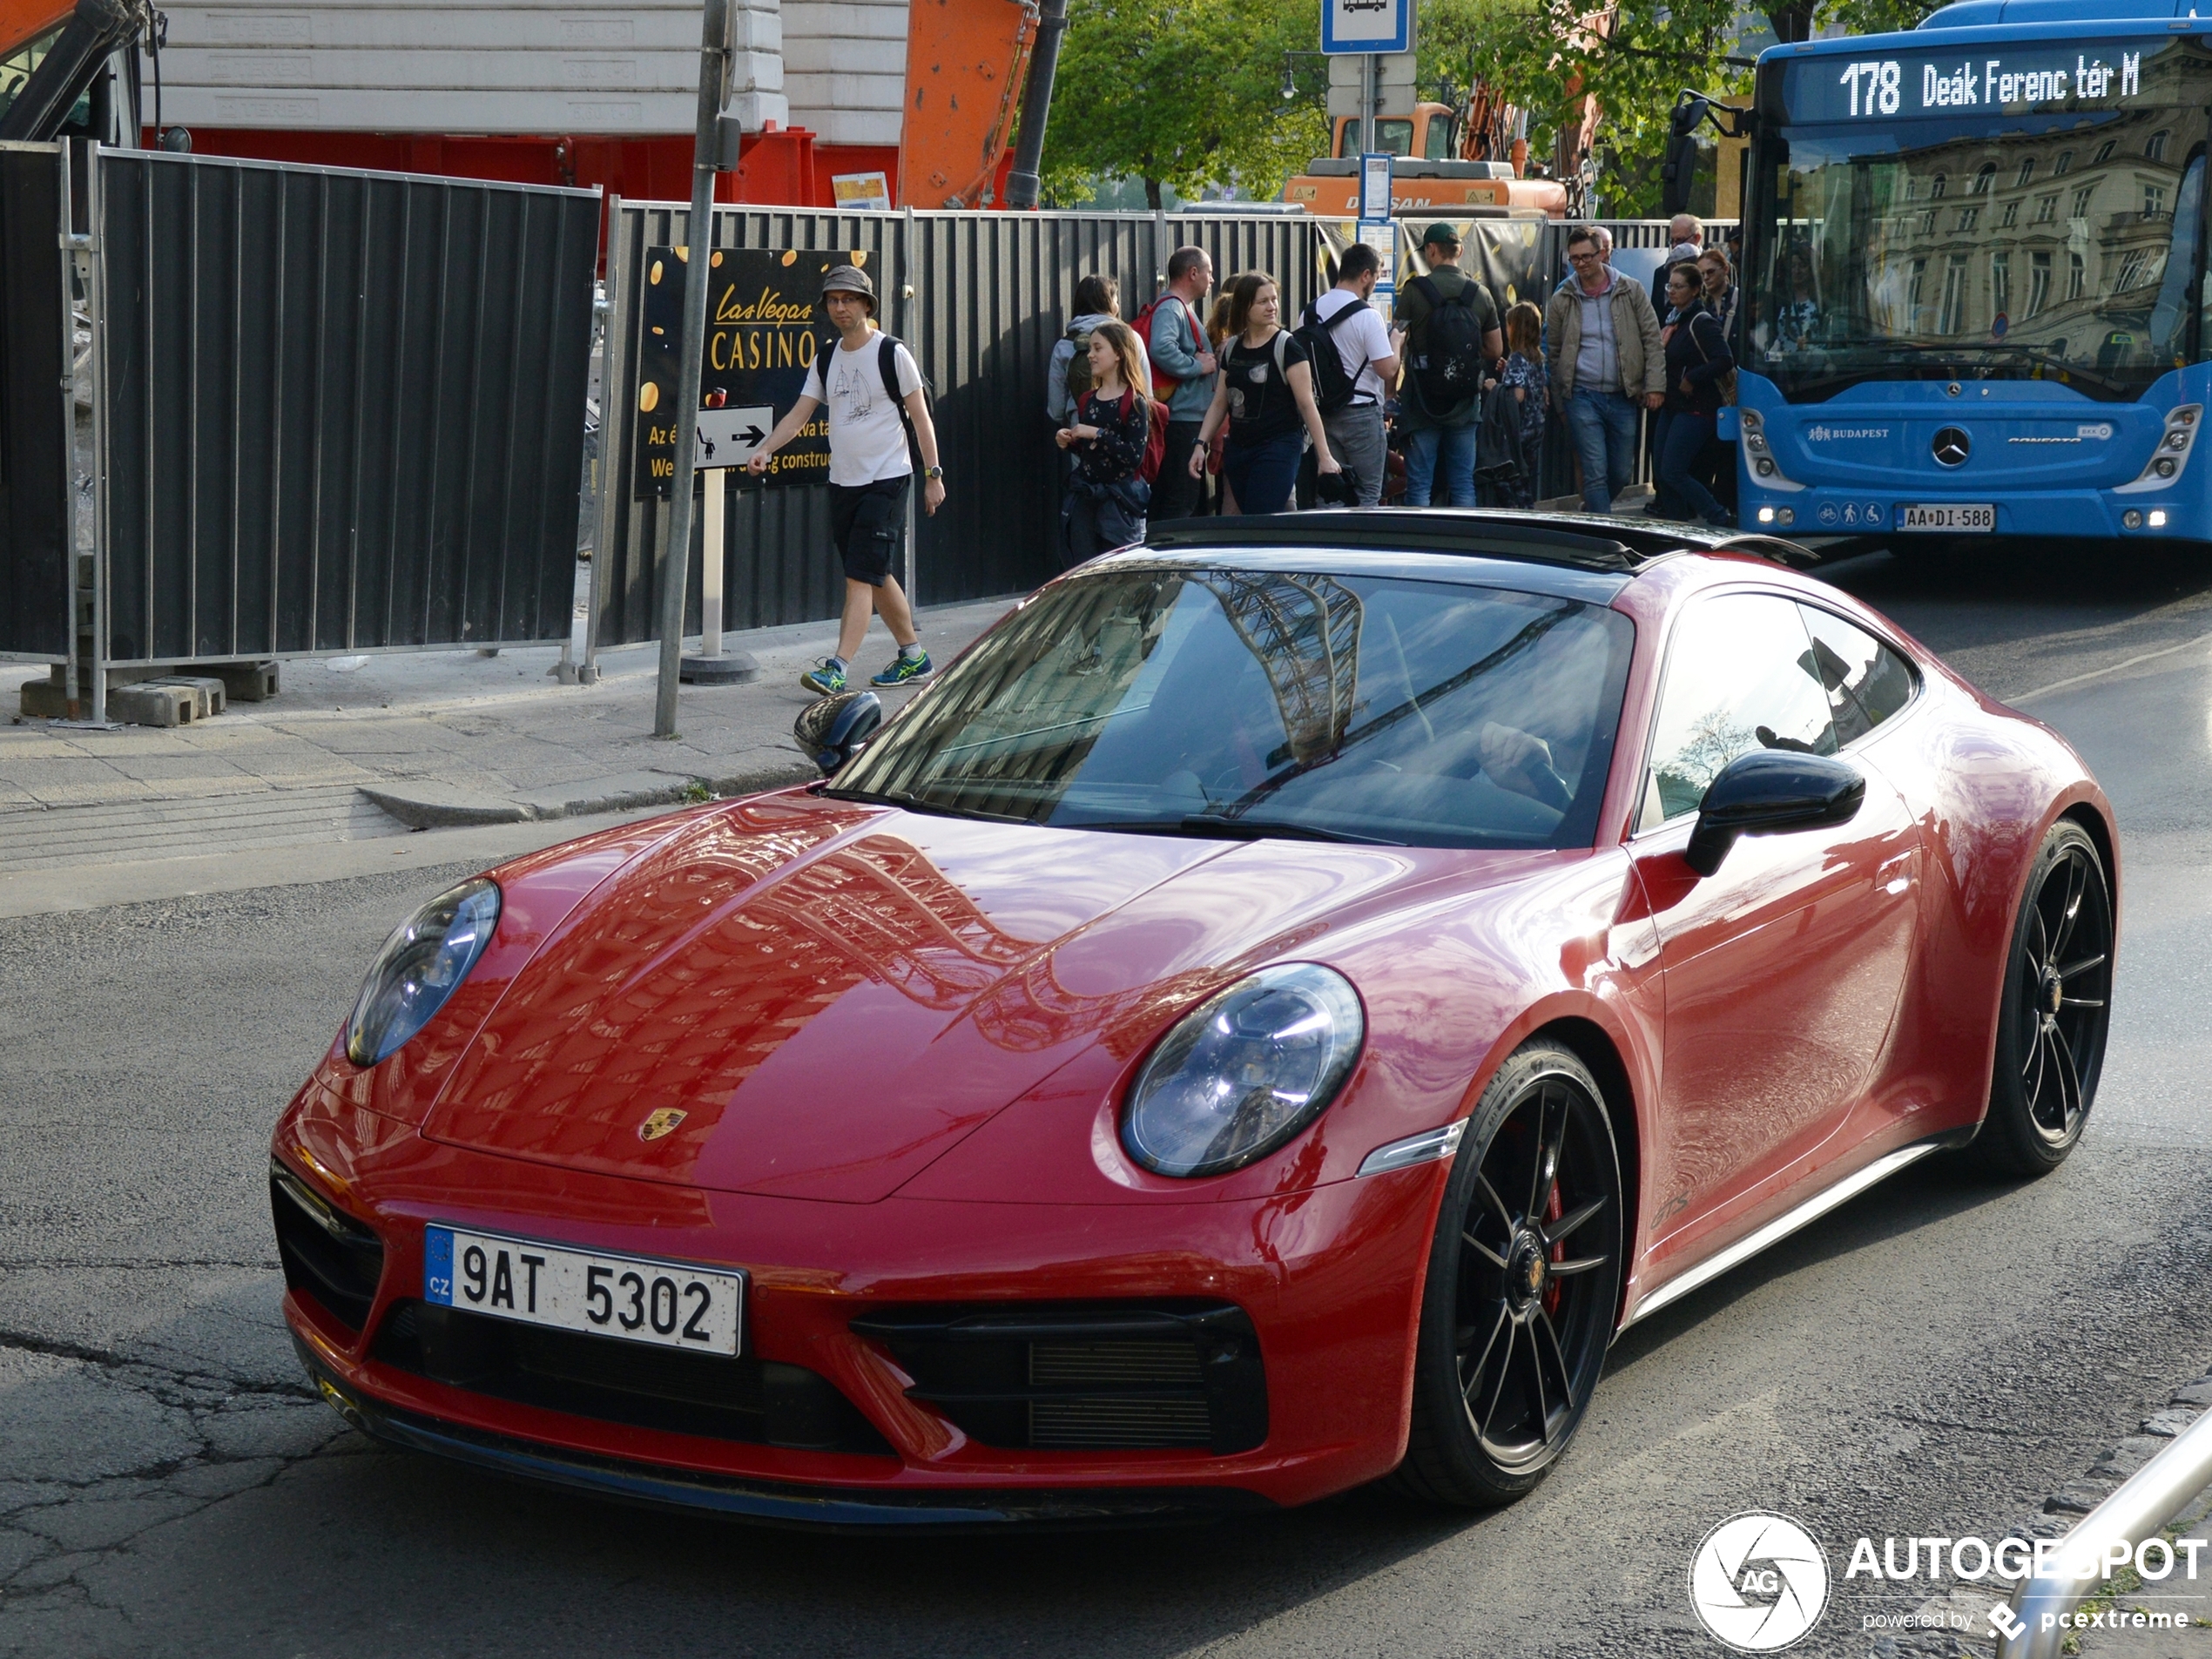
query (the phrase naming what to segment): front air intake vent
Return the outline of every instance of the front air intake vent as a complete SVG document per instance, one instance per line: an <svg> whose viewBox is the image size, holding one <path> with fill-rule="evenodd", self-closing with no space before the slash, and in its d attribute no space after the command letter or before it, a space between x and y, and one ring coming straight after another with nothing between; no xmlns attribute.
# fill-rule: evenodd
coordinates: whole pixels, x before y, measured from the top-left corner
<svg viewBox="0 0 2212 1659"><path fill-rule="evenodd" d="M281 1163L272 1159L270 1182L273 1214L280 1256L288 1288L314 1300L347 1327L358 1332L367 1322L381 1278L385 1251L372 1229L340 1210Z"/></svg>
<svg viewBox="0 0 2212 1659"><path fill-rule="evenodd" d="M1242 1309L1222 1304L1163 1302L1142 1304L996 1305L887 1310L853 1321L853 1332L883 1344L915 1382L907 1392L983 1444L1007 1448L1065 1451L1182 1449L1231 1454L1259 1447L1268 1432L1265 1385L1256 1332Z"/></svg>

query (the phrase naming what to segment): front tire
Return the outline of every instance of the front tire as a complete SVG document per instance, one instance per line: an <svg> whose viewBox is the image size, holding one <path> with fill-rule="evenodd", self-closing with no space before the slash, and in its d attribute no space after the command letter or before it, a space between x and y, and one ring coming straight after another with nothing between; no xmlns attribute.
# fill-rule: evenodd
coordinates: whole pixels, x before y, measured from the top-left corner
<svg viewBox="0 0 2212 1659"><path fill-rule="evenodd" d="M1988 1112L1973 1146L1985 1166L2006 1176L2035 1177L2058 1167L2077 1143L2095 1094L2108 1030L2114 930L2108 882L2096 845L2077 823L2062 819L2047 833L2031 868L2006 959Z"/></svg>
<svg viewBox="0 0 2212 1659"><path fill-rule="evenodd" d="M1619 1161L1600 1086L1579 1057L1557 1045L1535 1041L1507 1059L1471 1115L1444 1196L1426 1276L1415 1359L1408 1449L1391 1483L1401 1493L1429 1502L1477 1508L1507 1504L1532 1491L1563 1453L1588 1406L1613 1334L1622 1278L1623 1219Z"/></svg>

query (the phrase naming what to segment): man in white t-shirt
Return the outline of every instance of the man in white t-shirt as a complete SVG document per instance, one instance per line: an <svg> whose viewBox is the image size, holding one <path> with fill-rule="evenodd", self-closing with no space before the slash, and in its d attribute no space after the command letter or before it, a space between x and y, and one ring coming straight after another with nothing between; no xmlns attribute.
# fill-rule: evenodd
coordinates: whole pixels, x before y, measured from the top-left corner
<svg viewBox="0 0 2212 1659"><path fill-rule="evenodd" d="M926 466L923 506L932 516L946 497L934 432L917 365L904 344L876 332L873 284L865 273L850 264L832 268L823 280L823 305L840 335L838 345L817 355L799 400L747 465L756 475L766 472L769 457L799 432L820 407L828 407L832 532L846 574L846 595L838 650L800 677L804 687L826 696L846 690L846 671L865 637L870 617L879 608L900 650L891 664L869 681L879 688L910 684L930 675L934 666L918 638L909 603L893 571L904 550L906 497L912 476L908 424ZM887 356L897 384L895 394L885 384Z"/></svg>
<svg viewBox="0 0 2212 1659"><path fill-rule="evenodd" d="M1352 307L1359 314L1342 317L1330 331L1354 388L1351 402L1323 418L1332 454L1357 477L1359 506L1372 507L1379 503L1387 459L1383 411L1388 388L1396 382L1402 334L1392 334L1370 302L1381 273L1380 255L1366 243L1353 243L1339 259L1338 284L1313 302L1313 315L1325 325Z"/></svg>

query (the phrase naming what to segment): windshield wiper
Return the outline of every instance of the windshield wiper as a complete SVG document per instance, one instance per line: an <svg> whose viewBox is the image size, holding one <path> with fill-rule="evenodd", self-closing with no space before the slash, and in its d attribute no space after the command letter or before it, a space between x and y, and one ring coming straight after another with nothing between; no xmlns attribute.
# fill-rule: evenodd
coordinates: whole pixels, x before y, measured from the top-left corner
<svg viewBox="0 0 2212 1659"><path fill-rule="evenodd" d="M1898 341L1864 341L1820 349L1831 361L1830 372L1791 382L1791 390L1801 395L1842 388L1880 377L1885 370L1915 359L1936 358L1940 368L1956 379L1970 375L1980 357L2001 353L2061 371L2069 377L2120 397L2128 395L2129 388L2119 381L2033 347L1997 341L1949 343ZM1833 360L1864 353L1861 362L1848 368L1832 368ZM1765 372L1774 373L1777 365L1770 354Z"/></svg>
<svg viewBox="0 0 2212 1659"><path fill-rule="evenodd" d="M1050 826L1058 828L1248 840L1285 839L1351 844L1400 846L1407 844L1393 839L1274 820L1252 820L1202 813L1161 819L1110 819Z"/></svg>
<svg viewBox="0 0 2212 1659"><path fill-rule="evenodd" d="M816 792L821 797L864 804L879 805L934 814L999 823L1029 824L1035 820L1023 816L994 813L954 806L903 792L873 792L832 787Z"/></svg>

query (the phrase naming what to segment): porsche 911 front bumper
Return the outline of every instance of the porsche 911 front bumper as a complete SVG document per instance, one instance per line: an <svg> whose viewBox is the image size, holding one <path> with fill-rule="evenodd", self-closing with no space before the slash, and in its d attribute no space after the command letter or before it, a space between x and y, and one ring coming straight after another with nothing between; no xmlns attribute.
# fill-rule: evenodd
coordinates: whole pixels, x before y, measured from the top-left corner
<svg viewBox="0 0 2212 1659"><path fill-rule="evenodd" d="M1079 1206L890 1199L867 1205L756 1197L587 1173L439 1144L388 1121L371 1123L310 1086L279 1126L272 1192L288 1284L286 1312L308 1373L330 1403L367 1432L392 1442L605 1496L686 1506L799 1527L1111 1525L1300 1503L1380 1476L1402 1456L1413 1338L1442 1163L1238 1203ZM584 1248L745 1269L751 1280L742 1353L729 1360L557 1332L435 1307L423 1299L424 1226L434 1220Z"/></svg>

